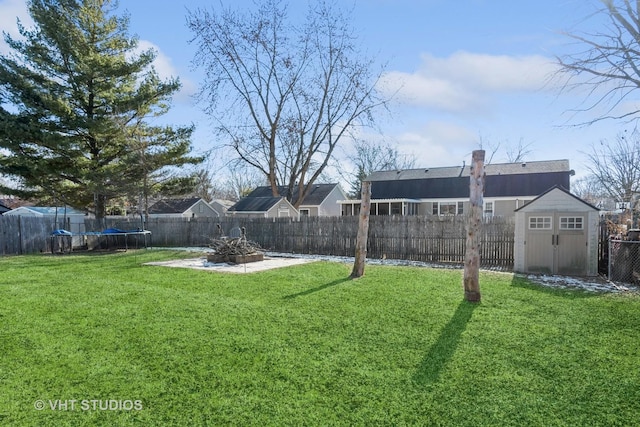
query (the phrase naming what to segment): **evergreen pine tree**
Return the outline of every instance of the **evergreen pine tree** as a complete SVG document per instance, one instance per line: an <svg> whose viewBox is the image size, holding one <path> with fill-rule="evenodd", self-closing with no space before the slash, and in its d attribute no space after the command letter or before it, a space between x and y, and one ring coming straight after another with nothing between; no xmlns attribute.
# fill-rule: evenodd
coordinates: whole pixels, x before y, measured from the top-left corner
<svg viewBox="0 0 640 427"><path fill-rule="evenodd" d="M0 57L0 173L16 179L20 185L18 189L0 188L4 192L32 198L54 198L76 208L90 210L99 218L104 217L108 199L143 191L141 187L153 173L189 163L198 163L201 159L190 156L192 127L155 127L145 124L149 118L167 113L172 95L181 88L178 79L161 80L152 65L156 54L152 49L136 54L138 39L128 35L128 16L115 14L117 3L110 0L30 0L27 6L36 26L30 30L19 24L21 38L14 39L5 33L4 37L11 49L11 54Z"/></svg>

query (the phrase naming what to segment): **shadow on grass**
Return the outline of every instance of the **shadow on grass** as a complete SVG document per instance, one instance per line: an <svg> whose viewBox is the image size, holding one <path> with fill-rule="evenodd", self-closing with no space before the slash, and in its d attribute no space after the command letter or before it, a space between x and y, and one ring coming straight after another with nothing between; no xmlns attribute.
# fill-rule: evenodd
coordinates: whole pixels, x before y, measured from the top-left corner
<svg viewBox="0 0 640 427"><path fill-rule="evenodd" d="M413 381L419 385L429 385L437 382L443 369L454 354L462 334L466 328L467 324L471 318L473 312L478 304L468 302L463 300L461 301L452 317L442 330L437 340L431 347L421 362L416 372L413 377Z"/></svg>
<svg viewBox="0 0 640 427"><path fill-rule="evenodd" d="M341 278L314 288L309 289L298 293L284 296L283 299L291 299L321 291L327 288L335 286L351 280L350 276L345 278Z"/></svg>

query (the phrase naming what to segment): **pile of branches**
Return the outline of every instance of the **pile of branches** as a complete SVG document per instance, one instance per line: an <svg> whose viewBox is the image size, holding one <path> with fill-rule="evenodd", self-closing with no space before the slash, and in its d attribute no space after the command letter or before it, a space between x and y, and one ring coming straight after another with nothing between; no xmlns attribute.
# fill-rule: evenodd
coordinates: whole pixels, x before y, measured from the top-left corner
<svg viewBox="0 0 640 427"><path fill-rule="evenodd" d="M214 239L209 246L210 248L214 249L215 253L224 257L242 255L250 255L262 250L258 243L247 240L245 236L237 238Z"/></svg>

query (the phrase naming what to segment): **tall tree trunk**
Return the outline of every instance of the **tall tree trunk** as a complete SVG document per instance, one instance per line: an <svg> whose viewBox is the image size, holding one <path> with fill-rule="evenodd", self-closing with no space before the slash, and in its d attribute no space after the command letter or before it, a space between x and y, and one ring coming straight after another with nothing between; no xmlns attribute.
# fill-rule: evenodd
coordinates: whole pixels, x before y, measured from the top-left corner
<svg viewBox="0 0 640 427"><path fill-rule="evenodd" d="M369 223L370 207L371 185L370 181L362 181L361 206L359 218L359 222L355 252L355 258L353 270L350 277L353 278L358 278L364 275L365 264L367 251L367 244Z"/></svg>
<svg viewBox="0 0 640 427"><path fill-rule="evenodd" d="M96 219L103 221L105 219L106 215L106 208L107 198L105 195L101 194L95 194L94 196L95 208L95 215Z"/></svg>
<svg viewBox="0 0 640 427"><path fill-rule="evenodd" d="M470 209L467 221L467 236L466 241L463 283L465 300L471 302L480 302L481 297L479 283L479 277L481 230L483 207L483 198L485 174L484 167L485 150L475 150L472 154L472 160L470 178Z"/></svg>

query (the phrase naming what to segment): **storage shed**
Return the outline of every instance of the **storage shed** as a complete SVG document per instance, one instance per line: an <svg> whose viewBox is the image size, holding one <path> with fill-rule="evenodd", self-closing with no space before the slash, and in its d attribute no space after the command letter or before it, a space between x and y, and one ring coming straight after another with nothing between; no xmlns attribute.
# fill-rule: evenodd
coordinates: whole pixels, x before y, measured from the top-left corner
<svg viewBox="0 0 640 427"><path fill-rule="evenodd" d="M553 187L527 204L515 210L515 231L514 268L515 272L587 276L595 276L598 272L598 241L599 209L560 187Z"/></svg>

